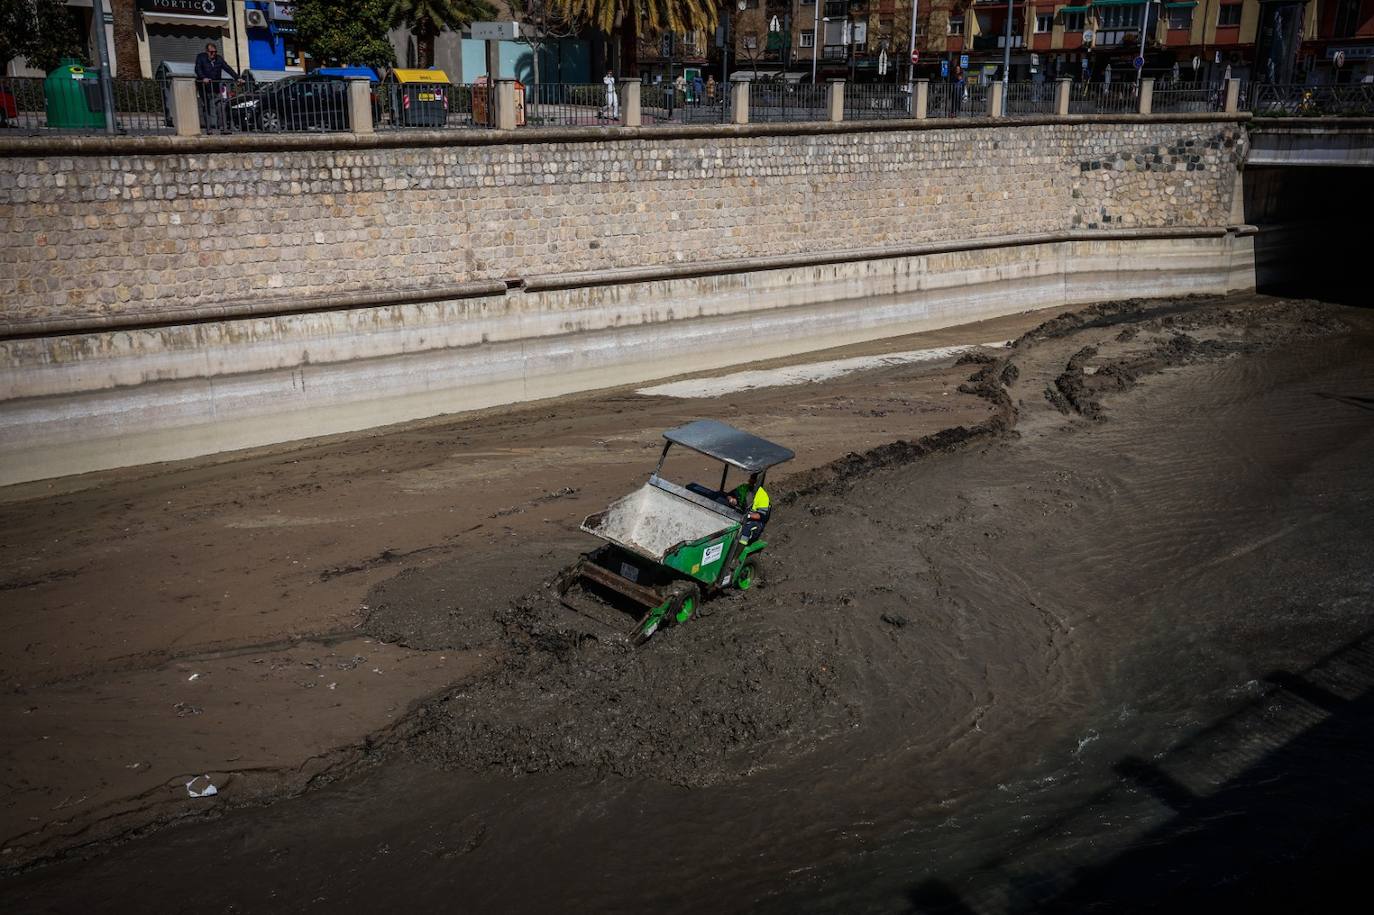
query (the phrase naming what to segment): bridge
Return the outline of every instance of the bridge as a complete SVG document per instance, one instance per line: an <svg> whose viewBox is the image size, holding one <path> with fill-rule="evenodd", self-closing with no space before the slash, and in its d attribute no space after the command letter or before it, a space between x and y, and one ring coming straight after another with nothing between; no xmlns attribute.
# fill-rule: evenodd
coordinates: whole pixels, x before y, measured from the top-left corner
<svg viewBox="0 0 1374 915"><path fill-rule="evenodd" d="M1253 167L1374 167L1374 117L1330 118L1268 118L1258 117L1249 122L1250 148L1246 164Z"/></svg>

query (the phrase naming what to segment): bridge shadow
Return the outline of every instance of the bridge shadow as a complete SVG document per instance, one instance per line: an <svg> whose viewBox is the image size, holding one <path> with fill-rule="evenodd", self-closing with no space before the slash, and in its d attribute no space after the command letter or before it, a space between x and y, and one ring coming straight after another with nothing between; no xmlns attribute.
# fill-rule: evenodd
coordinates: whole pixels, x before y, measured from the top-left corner
<svg viewBox="0 0 1374 915"><path fill-rule="evenodd" d="M1299 674L1280 670L1268 675L1262 696L1154 760L1124 757L1114 767L1120 781L954 882L931 878L911 887L907 894L912 913L1141 911L1336 912L1369 908L1364 896L1374 855L1374 634L1365 634ZM1066 837L1097 836L1119 848L1103 860L1077 860L1102 853L1080 842L1066 843Z"/></svg>

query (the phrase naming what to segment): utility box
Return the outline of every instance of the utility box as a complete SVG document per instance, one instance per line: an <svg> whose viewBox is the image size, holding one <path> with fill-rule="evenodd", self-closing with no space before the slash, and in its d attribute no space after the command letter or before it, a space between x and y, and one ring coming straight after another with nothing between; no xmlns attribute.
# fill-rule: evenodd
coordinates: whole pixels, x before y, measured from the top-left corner
<svg viewBox="0 0 1374 915"><path fill-rule="evenodd" d="M58 67L48 73L44 81L44 89L47 126L53 128L98 128L106 126L100 83L97 73L86 69L76 59L64 58Z"/></svg>
<svg viewBox="0 0 1374 915"><path fill-rule="evenodd" d="M448 76L444 71L436 69L392 69L388 78L388 88L391 105L391 118L393 126L420 127L444 127L447 120L449 94L452 89Z"/></svg>

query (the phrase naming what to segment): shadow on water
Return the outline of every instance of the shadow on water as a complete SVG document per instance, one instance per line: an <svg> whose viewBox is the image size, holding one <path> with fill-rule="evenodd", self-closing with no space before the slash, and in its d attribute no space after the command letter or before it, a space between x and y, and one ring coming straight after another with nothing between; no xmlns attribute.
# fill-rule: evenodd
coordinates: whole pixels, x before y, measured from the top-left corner
<svg viewBox="0 0 1374 915"><path fill-rule="evenodd" d="M1262 693L1250 703L1151 761L1127 756L1113 766L1119 782L1037 830L1023 842L955 879L930 878L913 885L906 894L912 913L1136 911L1340 911L1368 884L1365 872L1374 845L1374 631L1333 652L1303 672L1277 671L1267 675ZM1063 848L1073 835L1103 835L1102 824L1116 823L1126 846L1100 864L1068 859Z"/></svg>

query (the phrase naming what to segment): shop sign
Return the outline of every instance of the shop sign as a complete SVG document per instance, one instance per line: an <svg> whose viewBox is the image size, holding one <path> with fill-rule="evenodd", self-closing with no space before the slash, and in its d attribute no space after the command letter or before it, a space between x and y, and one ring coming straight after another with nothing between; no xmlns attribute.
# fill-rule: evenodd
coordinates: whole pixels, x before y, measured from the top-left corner
<svg viewBox="0 0 1374 915"><path fill-rule="evenodd" d="M294 21L295 2L270 2L270 9L271 18L276 21Z"/></svg>
<svg viewBox="0 0 1374 915"><path fill-rule="evenodd" d="M1362 46L1330 47L1326 49L1326 58L1333 61L1338 53L1342 54L1344 61L1363 60L1374 60L1374 44Z"/></svg>
<svg viewBox="0 0 1374 915"><path fill-rule="evenodd" d="M191 16L208 18L227 19L228 0L137 0L137 8L145 12L158 14Z"/></svg>

